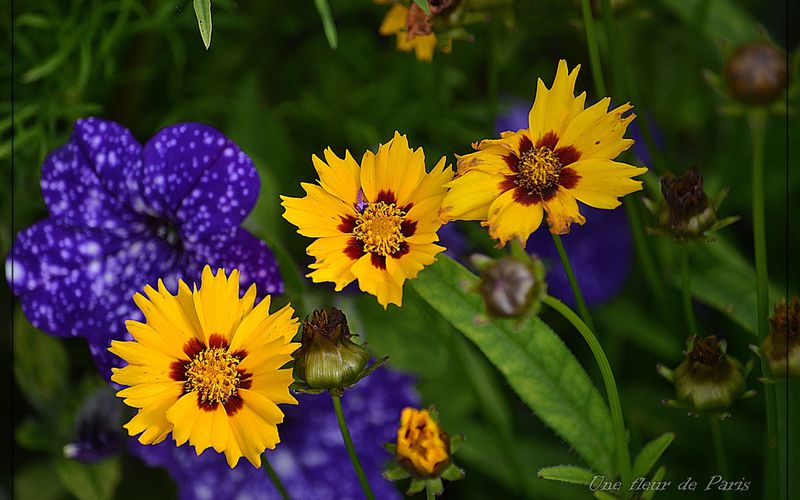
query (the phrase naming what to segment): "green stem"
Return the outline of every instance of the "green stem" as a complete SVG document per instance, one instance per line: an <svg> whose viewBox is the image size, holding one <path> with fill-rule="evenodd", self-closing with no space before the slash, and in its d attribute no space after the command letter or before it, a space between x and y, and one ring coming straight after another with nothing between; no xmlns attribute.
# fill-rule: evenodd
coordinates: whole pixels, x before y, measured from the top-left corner
<svg viewBox="0 0 800 500"><path fill-rule="evenodd" d="M434 500L435 498L435 496L431 488L430 487L426 487L426 500Z"/></svg>
<svg viewBox="0 0 800 500"><path fill-rule="evenodd" d="M729 476L727 461L724 448L724 443L721 432L719 419L714 416L708 416L709 420L714 448L717 462L719 469L719 474L723 477L725 481L729 481L730 475ZM730 500L732 497L730 491L725 491L723 495L726 500Z"/></svg>
<svg viewBox="0 0 800 500"><path fill-rule="evenodd" d="M353 444L351 436L345 420L341 404L341 397L331 394L340 430L345 443L346 448L363 491L368 500L374 500L375 498L362 467Z"/></svg>
<svg viewBox="0 0 800 500"><path fill-rule="evenodd" d="M622 491L626 492L631 483L631 464L621 403L617 387L611 367L603 350L593 331L567 305L550 295L544 297L543 303L558 312L578 330L590 348L600 369L608 399L614 431L616 446L616 457L623 486Z"/></svg>
<svg viewBox="0 0 800 500"><path fill-rule="evenodd" d="M279 477L272 467L268 460L266 456L262 456L262 466L266 471L271 481L278 491L281 496L282 500L289 500L289 496L287 491L284 485Z"/></svg>
<svg viewBox="0 0 800 500"><path fill-rule="evenodd" d="M749 118L753 146L752 169L752 204L756 277L757 319L756 330L760 342L768 335L768 285L766 225L764 194L764 147L766 112L762 108L751 111ZM778 440L779 440L777 419L786 417L777 413L775 388L773 384L766 383L764 387L767 421L767 490L770 498L775 498L778 490L778 464L782 462L779 456ZM769 373L766 361L762 356L761 361L762 375L766 377Z"/></svg>
<svg viewBox="0 0 800 500"><path fill-rule="evenodd" d="M592 331L596 331L590 312L586 303L567 254L560 236L552 233L552 237L572 290L581 318L589 327Z"/></svg>
<svg viewBox="0 0 800 500"><path fill-rule="evenodd" d="M596 34L594 20L591 7L590 0L581 0L583 19L591 65L594 84L598 99L607 95L606 91L605 82L600 61L598 40Z"/></svg>
<svg viewBox="0 0 800 500"><path fill-rule="evenodd" d="M682 284L683 306L690 335L698 335L698 330L693 308L692 292L691 287L691 278L689 262L689 256L690 252L689 243L683 243L681 250L681 270Z"/></svg>
<svg viewBox="0 0 800 500"><path fill-rule="evenodd" d="M645 279L654 297L659 308L662 313L667 310L667 302L665 294L665 287L661 286L660 280L656 264L647 242L642 221L640 212L636 200L630 199L623 203L632 233L638 261L644 273Z"/></svg>

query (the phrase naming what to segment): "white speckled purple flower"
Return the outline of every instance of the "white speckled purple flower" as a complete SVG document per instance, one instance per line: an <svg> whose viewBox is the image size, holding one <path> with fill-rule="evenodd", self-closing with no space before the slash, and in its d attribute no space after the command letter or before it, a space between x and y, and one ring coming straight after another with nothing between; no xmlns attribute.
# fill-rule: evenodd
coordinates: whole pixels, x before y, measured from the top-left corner
<svg viewBox="0 0 800 500"><path fill-rule="evenodd" d="M331 399L326 395L298 394L299 405L285 408L286 417L281 430L282 443L274 450L267 450L266 456L286 487L291 497L297 499L362 499L363 494L347 454L336 419ZM386 368L380 368L346 392L342 400L350 431L366 474L377 499L397 499L401 497L394 484L382 477L381 471L391 457L382 446L396 438L398 416L404 407L418 405L419 401L410 377ZM264 469L257 469L245 462L230 470L222 456L209 449L199 456L187 445L176 448L173 444L165 442L152 446L145 446L131 440L130 450L149 465L164 467L176 482L180 500L229 499L280 499Z"/></svg>
<svg viewBox="0 0 800 500"><path fill-rule="evenodd" d="M132 299L132 294L161 277L173 292L179 278L189 281L199 279L203 265L240 270L242 283L255 283L260 293L282 293L283 285L274 256L267 245L239 226L255 205L260 187L257 172L250 158L238 146L213 127L188 122L167 127L142 146L127 129L113 122L97 118L79 119L68 143L52 152L42 165L41 188L50 216L19 233L6 262L6 275L30 322L50 335L85 337L101 372L107 377L118 359L105 350L112 339L126 339L124 320L142 318Z"/></svg>

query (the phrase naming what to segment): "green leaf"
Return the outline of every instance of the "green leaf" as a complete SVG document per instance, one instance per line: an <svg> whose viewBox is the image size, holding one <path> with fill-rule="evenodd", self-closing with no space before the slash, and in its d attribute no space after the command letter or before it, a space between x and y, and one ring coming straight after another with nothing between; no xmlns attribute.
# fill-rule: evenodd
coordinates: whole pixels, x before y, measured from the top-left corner
<svg viewBox="0 0 800 500"><path fill-rule="evenodd" d="M49 336L34 328L27 320L21 312L17 311L13 334L14 360L13 369L17 385L22 393L31 405L43 411L47 410L57 402L66 391L66 384L69 379L69 364L66 351L60 340Z"/></svg>
<svg viewBox="0 0 800 500"><path fill-rule="evenodd" d="M594 494L595 498L596 498L600 500L619 500L617 497L611 494L601 491L595 491Z"/></svg>
<svg viewBox="0 0 800 500"><path fill-rule="evenodd" d="M688 24L693 25L704 33L713 41L725 40L735 44L740 44L756 40L759 36L756 20L750 16L742 9L728 0L662 0L663 4Z"/></svg>
<svg viewBox="0 0 800 500"><path fill-rule="evenodd" d="M665 476L666 472L666 466L661 466L656 472L653 476L651 482L656 483L662 481ZM649 500L653 498L657 490L652 489L648 489L642 493L642 500Z"/></svg>
<svg viewBox="0 0 800 500"><path fill-rule="evenodd" d="M423 11L426 15L430 15L429 7L428 4L427 0L414 0L414 1Z"/></svg>
<svg viewBox="0 0 800 500"><path fill-rule="evenodd" d="M612 425L606 404L582 367L557 335L540 319L534 318L521 328L510 321L476 321L477 312L482 309L481 299L473 291L479 278L447 256L440 256L437 262L427 268L411 283L416 291L435 309L474 343L501 372L518 395L536 414L546 424L573 447L593 469L606 473L614 472L614 451Z"/></svg>
<svg viewBox="0 0 800 500"><path fill-rule="evenodd" d="M666 449L667 449L674 439L675 433L668 432L656 438L645 445L634 460L633 469L633 478L646 476L657 462Z"/></svg>
<svg viewBox="0 0 800 500"><path fill-rule="evenodd" d="M572 484L589 485L597 474L589 470L577 466L567 465L561 465L539 469L538 476L543 479L558 481Z"/></svg>
<svg viewBox="0 0 800 500"><path fill-rule="evenodd" d="M337 31L330 7L327 0L315 0L315 4L323 24L323 28L330 47L332 49L336 49L338 45L338 40Z"/></svg>
<svg viewBox="0 0 800 500"><path fill-rule="evenodd" d="M56 471L63 485L69 492L80 500L99 500L112 499L121 478L121 464L119 458L110 458L94 464L86 464L64 458L56 462Z"/></svg>
<svg viewBox="0 0 800 500"><path fill-rule="evenodd" d="M733 247L723 241L716 241L708 244L697 245L691 254L690 263L692 276L691 285L693 295L701 301L725 314L747 331L755 333L756 312L755 271L752 265ZM770 303L775 304L785 292L770 284ZM677 273L672 279L676 287L680 285Z"/></svg>
<svg viewBox="0 0 800 500"><path fill-rule="evenodd" d="M205 48L208 49L211 42L212 27L211 8L211 0L193 0L193 4L197 19L200 32Z"/></svg>
<svg viewBox="0 0 800 500"><path fill-rule="evenodd" d="M22 500L60 500L66 498L67 494L61 482L53 479L55 473L53 463L49 461L37 461L23 467L15 471L13 478L13 497Z"/></svg>
<svg viewBox="0 0 800 500"><path fill-rule="evenodd" d="M411 476L406 470L399 466L395 466L383 472L382 476L386 479L390 481L395 481L405 479Z"/></svg>

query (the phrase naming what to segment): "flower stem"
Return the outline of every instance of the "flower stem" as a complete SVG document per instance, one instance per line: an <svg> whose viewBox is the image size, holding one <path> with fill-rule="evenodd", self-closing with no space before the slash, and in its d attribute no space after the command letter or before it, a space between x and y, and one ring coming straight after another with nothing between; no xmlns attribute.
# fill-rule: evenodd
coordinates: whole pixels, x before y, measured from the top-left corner
<svg viewBox="0 0 800 500"><path fill-rule="evenodd" d="M351 436L345 420L341 404L341 397L331 394L338 422L343 439L355 471L363 491L367 499L374 500L375 498L362 467L353 444Z"/></svg>
<svg viewBox="0 0 800 500"><path fill-rule="evenodd" d="M689 262L689 256L690 252L689 243L683 243L681 250L681 270L682 284L683 306L690 335L698 335L698 330L693 308L691 284L691 278Z"/></svg>
<svg viewBox="0 0 800 500"><path fill-rule="evenodd" d="M712 415L708 417L710 425L712 437L719 473L723 478L724 481L729 481L730 479L728 468L720 426L720 422L718 418ZM726 500L731 500L731 492L726 490L723 495Z"/></svg>
<svg viewBox="0 0 800 500"><path fill-rule="evenodd" d="M756 109L750 112L749 119L753 146L752 169L752 202L756 280L757 314L756 331L760 342L768 335L768 285L766 225L764 194L764 147L766 112L762 109ZM767 421L767 458L766 463L768 496L773 497L777 495L778 485L777 469L780 462L778 442L778 426L777 419L786 417L777 414L775 386L768 383L764 387ZM766 361L762 356L760 363L763 377L769 375Z"/></svg>
<svg viewBox="0 0 800 500"><path fill-rule="evenodd" d="M556 234L551 234L561 261L574 295L580 316L593 332L596 330L588 308L577 280L560 236Z"/></svg>
<svg viewBox="0 0 800 500"><path fill-rule="evenodd" d="M266 456L262 456L262 466L266 471L271 481L278 491L280 495L283 500L289 500L289 496L287 491L284 485L279 477L272 467L268 460Z"/></svg>
<svg viewBox="0 0 800 500"><path fill-rule="evenodd" d="M600 369L608 399L615 437L616 447L616 458L623 486L622 491L627 491L631 481L631 464L621 403L613 373L607 358L600 344L592 330L566 304L549 295L544 297L543 303L557 311L577 329L589 346Z"/></svg>
<svg viewBox="0 0 800 500"><path fill-rule="evenodd" d="M590 0L582 0L581 2L583 19L591 65L594 84L599 99L607 95L604 78L600 62L599 47L598 41L595 30L594 20L591 7Z"/></svg>
<svg viewBox="0 0 800 500"><path fill-rule="evenodd" d="M430 487L426 487L426 500L434 500L435 498L435 496L431 488Z"/></svg>

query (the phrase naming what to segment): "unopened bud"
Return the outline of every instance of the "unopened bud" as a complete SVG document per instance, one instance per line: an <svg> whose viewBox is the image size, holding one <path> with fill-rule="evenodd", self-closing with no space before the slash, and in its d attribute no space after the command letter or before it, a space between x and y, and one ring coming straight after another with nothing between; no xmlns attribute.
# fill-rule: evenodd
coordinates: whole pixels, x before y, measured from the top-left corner
<svg viewBox="0 0 800 500"><path fill-rule="evenodd" d="M772 373L777 377L800 377L800 301L794 296L789 304L784 299L776 307L774 313L770 318L770 333L763 341L761 347L761 353L766 359Z"/></svg>
<svg viewBox="0 0 800 500"><path fill-rule="evenodd" d="M481 274L480 291L488 313L493 316L500 317L519 317L531 311L535 312L539 305L539 301L546 291L544 266L538 258L522 259L506 256L487 265Z"/></svg>
<svg viewBox="0 0 800 500"><path fill-rule="evenodd" d="M729 89L734 98L745 104L756 105L768 104L779 98L783 93L788 81L788 71L786 55L783 51L766 42L758 42L738 47L728 59L725 70L725 78Z"/></svg>
<svg viewBox="0 0 800 500"><path fill-rule="evenodd" d="M303 323L301 346L293 355L295 359L294 370L295 377L312 389L326 390L343 389L355 383L361 378L369 358L367 350L352 341L346 318L343 312L335 308L314 311Z"/></svg>
<svg viewBox="0 0 800 500"><path fill-rule="evenodd" d="M689 339L685 361L674 370L673 377L678 400L686 404L697 412L722 410L728 407L742 395L745 386L742 365L735 359L726 354L726 341L718 341L715 336L710 336L703 339L694 336Z"/></svg>

